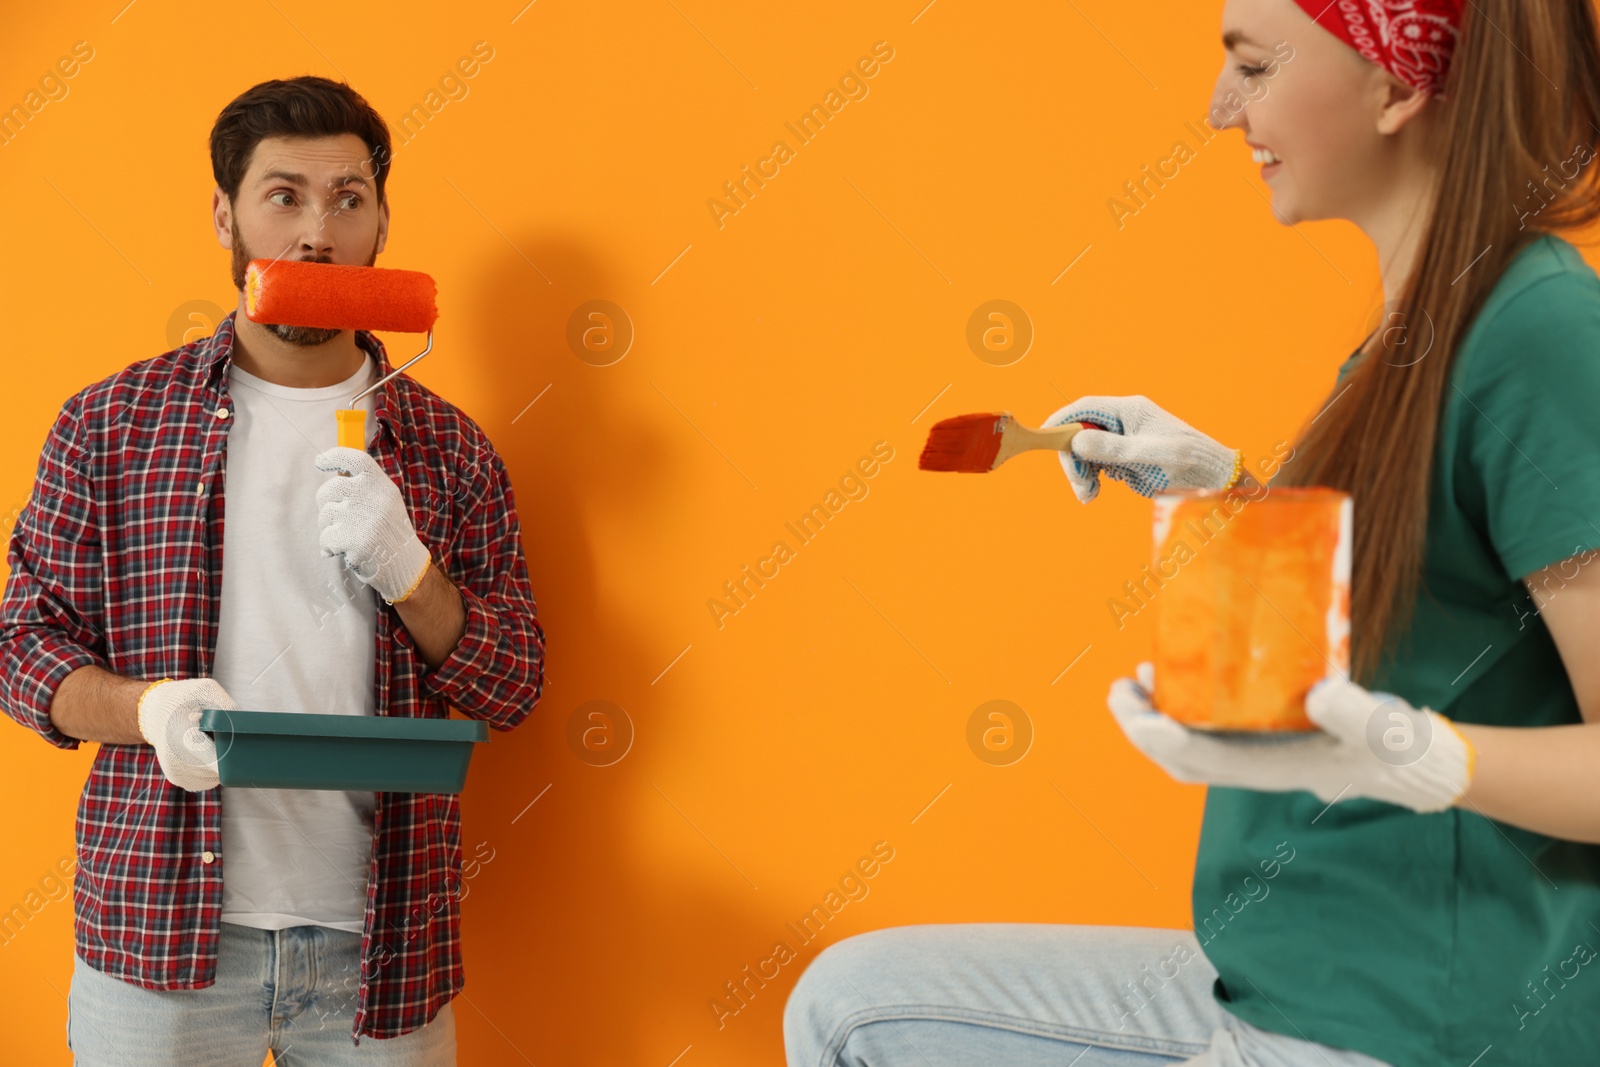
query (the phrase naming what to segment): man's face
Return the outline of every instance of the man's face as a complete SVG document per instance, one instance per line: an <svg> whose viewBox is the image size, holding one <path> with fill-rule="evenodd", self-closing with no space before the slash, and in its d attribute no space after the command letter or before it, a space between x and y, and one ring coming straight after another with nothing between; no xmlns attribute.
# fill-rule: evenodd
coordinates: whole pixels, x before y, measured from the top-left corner
<svg viewBox="0 0 1600 1067"><path fill-rule="evenodd" d="M313 138L265 138L256 145L235 200L230 204L220 190L213 196L220 236L225 225L229 236L222 243L231 249L233 284L243 293L248 262L255 258L299 260L372 266L386 241L389 208L376 204L375 167L364 141L352 134ZM308 347L324 344L339 334L339 330L276 324L267 327L285 342Z"/></svg>

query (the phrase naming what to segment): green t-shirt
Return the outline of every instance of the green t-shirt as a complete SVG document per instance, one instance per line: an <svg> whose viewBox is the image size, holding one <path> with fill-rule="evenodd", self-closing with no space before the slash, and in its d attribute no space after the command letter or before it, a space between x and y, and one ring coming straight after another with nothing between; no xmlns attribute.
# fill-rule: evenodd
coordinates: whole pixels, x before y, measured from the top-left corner
<svg viewBox="0 0 1600 1067"><path fill-rule="evenodd" d="M1329 806L1308 791L1268 792L1212 786L1207 796L1192 894L1195 934L1220 975L1212 992L1225 1009L1261 1028L1365 1053L1400 1067L1568 1067L1600 1059L1600 846L1557 839L1487 819L1464 805L1427 815L1375 800L1350 797ZM1520 579L1544 566L1600 547L1600 280L1569 242L1544 234L1519 251L1470 328L1451 371L1431 487L1423 581L1413 624L1373 686L1467 723L1536 727L1583 722L1569 679L1542 615Z"/></svg>

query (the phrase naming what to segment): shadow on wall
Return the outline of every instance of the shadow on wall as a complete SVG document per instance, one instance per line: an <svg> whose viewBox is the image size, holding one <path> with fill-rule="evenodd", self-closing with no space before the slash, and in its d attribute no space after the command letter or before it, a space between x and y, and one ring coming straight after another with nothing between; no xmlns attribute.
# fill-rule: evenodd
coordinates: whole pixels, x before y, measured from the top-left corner
<svg viewBox="0 0 1600 1067"><path fill-rule="evenodd" d="M714 1031L704 1003L719 990L699 987L695 961L720 942L765 948L773 938L750 887L691 856L668 870L638 851L641 824L678 819L651 787L667 735L657 714L659 692L650 685L665 663L662 649L640 643L637 625L601 595L592 527L622 523L641 556L657 550L652 517L667 512L664 487L682 483L663 468L676 447L662 436L660 411L634 411L629 399L640 396L638 362L650 359L648 326L633 318L641 338L617 364L597 367L578 358L566 344L568 318L581 303L615 297L625 287L576 239L508 233L525 257L508 246L475 277L453 333L479 379L471 393L491 399L468 413L487 431L511 473L533 589L546 635L550 680L531 718L511 734L497 734L475 759L463 806L463 918L465 986L456 1003L457 1019L482 1037L462 1037L463 1063L517 1056L581 1066L668 1060ZM608 766L580 758L569 739L569 723L578 707L595 698L613 701L628 712L634 734L628 754ZM683 1028L684 1039L671 1049L634 1047L642 1030L617 1024L653 990L681 988L681 1007L659 1029ZM767 1018L739 1020L749 1033L738 1038L769 1048L793 974L765 990ZM685 825L682 848L700 839ZM730 976L749 960L728 958Z"/></svg>

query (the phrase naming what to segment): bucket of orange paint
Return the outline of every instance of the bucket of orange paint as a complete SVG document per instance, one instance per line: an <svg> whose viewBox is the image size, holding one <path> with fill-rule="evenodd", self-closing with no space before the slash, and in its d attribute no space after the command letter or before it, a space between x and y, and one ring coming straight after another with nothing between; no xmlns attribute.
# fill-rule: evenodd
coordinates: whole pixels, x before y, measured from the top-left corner
<svg viewBox="0 0 1600 1067"><path fill-rule="evenodd" d="M1352 501L1348 493L1324 487L1255 487L1251 490L1185 490L1159 494L1154 501L1154 569L1161 582L1155 593L1154 707L1190 727L1215 731L1308 731L1316 728L1305 714L1304 701L1311 686L1324 677L1348 676Z"/></svg>

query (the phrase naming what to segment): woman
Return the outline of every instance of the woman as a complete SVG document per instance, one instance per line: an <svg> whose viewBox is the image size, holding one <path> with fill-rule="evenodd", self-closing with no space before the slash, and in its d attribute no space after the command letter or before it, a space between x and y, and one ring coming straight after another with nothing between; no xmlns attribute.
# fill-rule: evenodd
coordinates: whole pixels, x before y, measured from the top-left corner
<svg viewBox="0 0 1600 1067"><path fill-rule="evenodd" d="M1319 682L1306 704L1321 733L1256 745L1194 733L1152 708L1150 664L1113 684L1108 702L1129 740L1180 781L1210 783L1193 887L1194 930L1001 924L906 927L852 937L824 951L800 979L784 1014L790 1065L1226 1065L1563 1066L1596 1062L1600 1028L1600 567L1585 567L1600 545L1600 280L1558 232L1600 217L1592 144L1600 117L1600 55L1591 0L1227 0L1222 24L1228 60L1213 101L1256 151L1281 222L1344 217L1375 243L1389 320L1350 357L1270 486L1323 484L1354 495L1353 678ZM1061 459L1080 501L1094 500L1102 471L1147 496L1167 486L1218 488L1238 481L1242 457L1140 397L1086 397L1051 416L1054 426L1094 411L1111 432L1082 431Z"/></svg>

